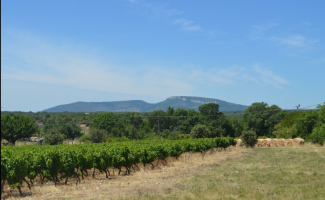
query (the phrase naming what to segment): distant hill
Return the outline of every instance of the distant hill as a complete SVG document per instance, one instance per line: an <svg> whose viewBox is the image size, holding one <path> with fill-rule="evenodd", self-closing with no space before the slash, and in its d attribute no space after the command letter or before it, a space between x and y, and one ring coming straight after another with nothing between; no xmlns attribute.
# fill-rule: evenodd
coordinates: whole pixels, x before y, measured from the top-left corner
<svg viewBox="0 0 325 200"><path fill-rule="evenodd" d="M197 97L183 96L173 96L168 98L164 101L156 103L148 103L144 101L140 100L121 101L105 102L77 102L69 104L61 105L57 106L44 110L46 112L66 112L64 111L73 112L150 112L156 110L165 110L169 107L191 109L198 110L198 107L204 104L209 103L215 103L219 104L219 111L241 111L245 110L248 106L238 104L230 103L222 100L210 98Z"/></svg>

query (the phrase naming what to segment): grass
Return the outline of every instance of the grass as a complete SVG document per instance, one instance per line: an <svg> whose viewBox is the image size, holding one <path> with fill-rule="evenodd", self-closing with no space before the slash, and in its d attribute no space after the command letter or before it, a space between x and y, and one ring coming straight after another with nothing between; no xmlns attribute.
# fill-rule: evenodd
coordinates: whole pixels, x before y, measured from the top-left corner
<svg viewBox="0 0 325 200"><path fill-rule="evenodd" d="M252 149L238 148L228 151L207 153L203 158L201 154L183 155L177 160L169 158L166 163L161 162L153 169L149 166L127 176L113 176L106 180L102 174L97 174L94 180L89 177L82 181L82 183L75 186L71 180L68 185L60 185L55 187L53 183L48 183L44 185L35 185L31 192L24 186L23 191L26 199L152 199L156 200L163 199L262 199L324 199L325 193L325 148L320 147L311 146L307 147L269 148L256 148ZM23 198L18 196L13 191L13 199Z"/></svg>
<svg viewBox="0 0 325 200"><path fill-rule="evenodd" d="M185 189L179 190L175 187L173 192L168 192L168 199L262 199L324 199L325 195L325 148L255 148L245 156L238 159L227 159L219 165L213 167L207 173L184 179ZM141 197L135 199L167 199L162 195L149 195L143 198Z"/></svg>

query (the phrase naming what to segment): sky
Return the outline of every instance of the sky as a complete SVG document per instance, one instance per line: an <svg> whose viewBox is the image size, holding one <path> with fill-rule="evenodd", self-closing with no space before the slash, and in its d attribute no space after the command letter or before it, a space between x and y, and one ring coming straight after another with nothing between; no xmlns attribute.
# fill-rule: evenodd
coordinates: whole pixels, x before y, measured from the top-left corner
<svg viewBox="0 0 325 200"><path fill-rule="evenodd" d="M54 106L80 101L93 102L132 100L143 100L150 103L157 103L171 96L193 96L213 98L248 106L255 102L266 102L270 106L274 104L284 109L292 109L299 104L303 108L313 108L318 104L325 102L325 0L308 0L207 0L203 1L177 0L94 0L55 0L50 1L38 0L2 0L1 5L1 111L27 111L38 112Z"/></svg>

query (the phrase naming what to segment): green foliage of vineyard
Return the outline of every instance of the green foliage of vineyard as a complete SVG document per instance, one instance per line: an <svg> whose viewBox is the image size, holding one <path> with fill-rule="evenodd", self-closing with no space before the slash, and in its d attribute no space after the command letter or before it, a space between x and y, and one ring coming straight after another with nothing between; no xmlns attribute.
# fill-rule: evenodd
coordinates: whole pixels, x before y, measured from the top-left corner
<svg viewBox="0 0 325 200"><path fill-rule="evenodd" d="M145 166L156 160L164 160L168 157L172 157L177 158L185 152L204 152L213 148L225 148L236 144L235 139L228 137L219 137L215 138L191 139L178 140L140 141L115 142L111 143L69 145L45 146L27 146L15 147L9 146L1 148L1 182L2 186L6 180L11 187L18 187L20 190L20 185L23 181L31 185L38 175L42 181L47 180L52 181L56 184L63 179L67 182L69 177L75 176L80 183L79 177L83 177L88 174L88 170L93 168L105 173L107 178L110 174L109 170L115 168L121 173L122 168L126 170L125 173L129 174L131 169L137 169L140 162ZM94 177L94 173L91 175Z"/></svg>

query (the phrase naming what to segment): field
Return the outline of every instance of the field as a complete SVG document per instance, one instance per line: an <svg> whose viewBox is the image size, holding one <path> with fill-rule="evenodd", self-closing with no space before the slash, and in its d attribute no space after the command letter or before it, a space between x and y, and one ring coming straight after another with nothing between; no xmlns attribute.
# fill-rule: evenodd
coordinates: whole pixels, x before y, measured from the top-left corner
<svg viewBox="0 0 325 200"><path fill-rule="evenodd" d="M190 155L186 153L180 156L179 160L169 158L166 163L160 162L154 169L150 166L131 173L131 175L122 176L112 175L110 179L106 179L104 174L96 174L95 179L87 178L76 186L72 181L67 185L60 185L55 187L53 183L46 183L42 186L36 184L30 192L24 184L23 191L25 197L19 197L16 188L11 195L10 199L124 199L243 199L324 199L325 193L325 147L306 146L304 147L270 148L256 148L252 149L240 148L233 148L227 151L207 153L204 157L199 153ZM8 191L7 187L4 191Z"/></svg>

